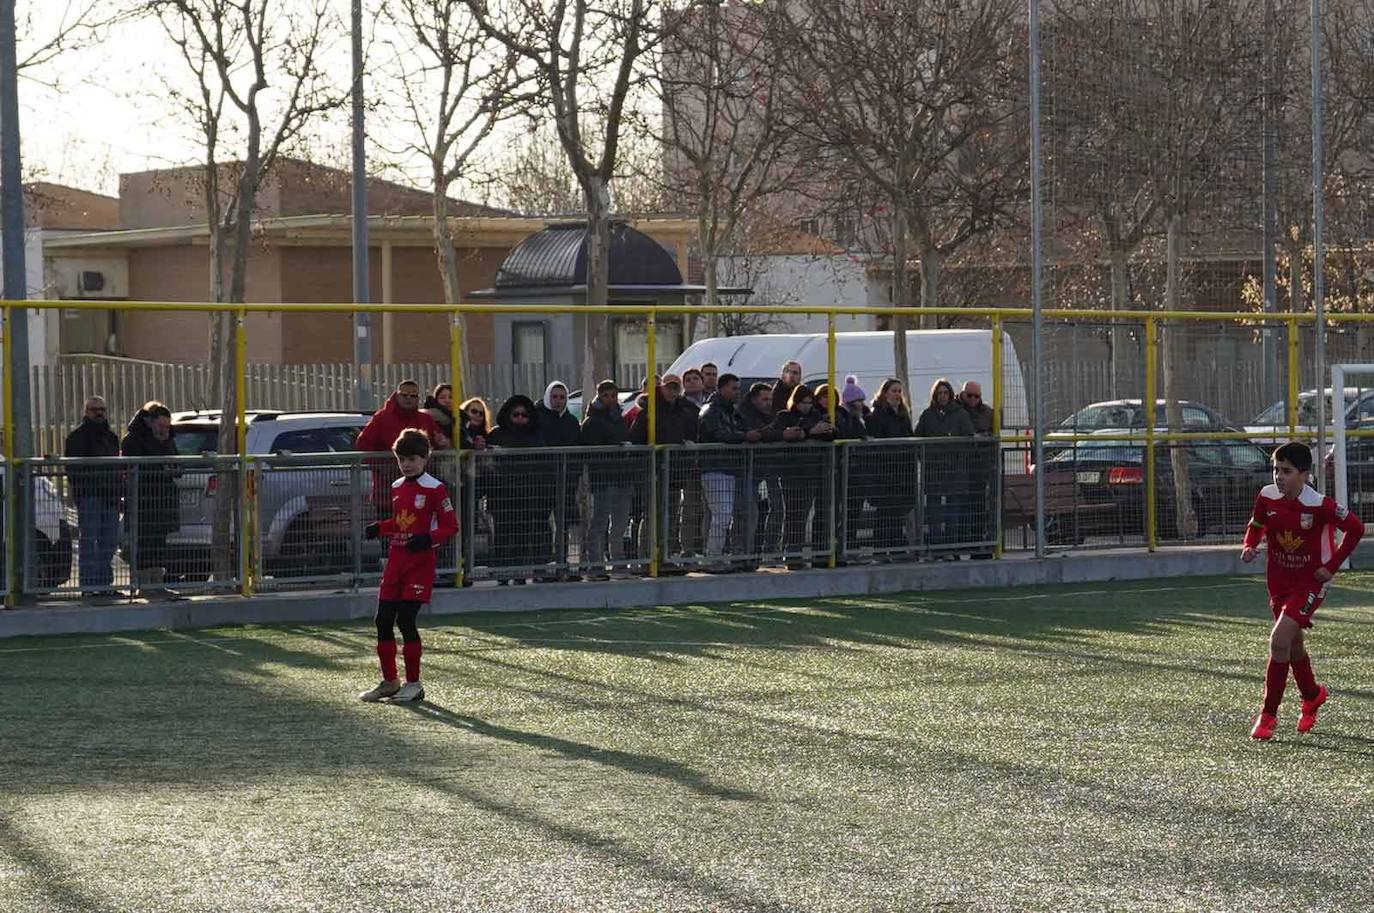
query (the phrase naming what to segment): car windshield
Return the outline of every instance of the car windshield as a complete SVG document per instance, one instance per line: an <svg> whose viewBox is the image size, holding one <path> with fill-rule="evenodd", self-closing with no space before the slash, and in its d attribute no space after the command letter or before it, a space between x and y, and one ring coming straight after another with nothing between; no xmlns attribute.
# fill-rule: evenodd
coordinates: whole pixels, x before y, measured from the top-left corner
<svg viewBox="0 0 1374 913"><path fill-rule="evenodd" d="M1368 389L1347 388L1345 399L1347 421L1366 420L1374 411L1374 397ZM1288 424L1285 400L1279 400L1268 407L1255 418L1253 424L1279 426ZM1297 421L1298 425L1314 425L1318 422L1317 409L1317 399L1314 393L1300 394ZM1325 398L1327 422L1331 420L1333 407L1333 397L1328 394Z"/></svg>
<svg viewBox="0 0 1374 913"><path fill-rule="evenodd" d="M1052 463L1072 463L1082 461L1092 461L1139 464L1143 462L1143 448L1105 442L1100 444L1094 443L1086 443L1078 444L1056 454L1046 462Z"/></svg>

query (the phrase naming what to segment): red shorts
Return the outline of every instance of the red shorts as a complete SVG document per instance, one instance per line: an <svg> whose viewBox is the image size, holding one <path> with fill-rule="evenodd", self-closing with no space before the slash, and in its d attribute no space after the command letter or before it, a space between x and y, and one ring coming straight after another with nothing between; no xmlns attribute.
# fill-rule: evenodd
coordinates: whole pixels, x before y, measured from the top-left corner
<svg viewBox="0 0 1374 913"><path fill-rule="evenodd" d="M383 575L378 598L384 600L429 603L434 585L436 566L436 557L432 549L417 553L401 549L393 549L389 552Z"/></svg>
<svg viewBox="0 0 1374 913"><path fill-rule="evenodd" d="M1326 594L1326 586L1315 584L1282 594L1271 596L1270 602L1271 610L1275 621L1285 615L1293 619L1303 628L1312 628L1312 617L1321 604Z"/></svg>

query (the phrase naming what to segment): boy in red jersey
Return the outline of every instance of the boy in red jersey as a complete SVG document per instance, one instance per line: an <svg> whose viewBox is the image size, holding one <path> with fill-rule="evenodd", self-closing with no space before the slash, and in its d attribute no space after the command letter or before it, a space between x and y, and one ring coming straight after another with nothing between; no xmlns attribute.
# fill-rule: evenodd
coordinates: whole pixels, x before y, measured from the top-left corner
<svg viewBox="0 0 1374 913"><path fill-rule="evenodd" d="M395 701L423 700L424 692L420 679L421 642L415 622L421 606L430 599L435 577L437 547L458 532L458 518L445 485L424 470L430 453L430 441L424 432L408 428L397 437L392 449L403 477L392 483L392 517L368 525L365 538L390 537L389 549L375 616L382 680L374 688L359 695L363 701L376 702L388 697ZM406 681L402 686L397 679L394 626L401 628Z"/></svg>
<svg viewBox="0 0 1374 913"><path fill-rule="evenodd" d="M1327 584L1354 549L1365 531L1361 521L1332 499L1319 494L1307 484L1313 461L1310 449L1302 443L1292 442L1279 447L1273 454L1273 482L1259 493L1243 543L1242 562L1252 562L1261 541L1267 538L1267 580L1271 609L1275 622L1271 634L1262 710L1252 728L1251 739L1271 739L1290 668L1302 696L1297 732L1306 733L1315 725L1318 710L1328 697L1327 688L1316 681L1301 631L1312 626L1312 617L1325 596ZM1335 530L1343 532L1339 548L1335 542Z"/></svg>

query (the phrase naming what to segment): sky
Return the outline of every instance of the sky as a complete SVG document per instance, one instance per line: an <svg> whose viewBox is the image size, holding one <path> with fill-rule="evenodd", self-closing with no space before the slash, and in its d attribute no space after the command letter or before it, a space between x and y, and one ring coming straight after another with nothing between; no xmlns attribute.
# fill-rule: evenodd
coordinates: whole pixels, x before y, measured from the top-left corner
<svg viewBox="0 0 1374 913"><path fill-rule="evenodd" d="M195 127L178 111L167 88L168 81L186 88L195 86L189 70L160 24L153 19L124 24L98 44L62 54L56 61L20 79L22 151L25 179L54 181L113 195L117 193L119 173L195 163L201 161L203 144ZM30 34L20 34L20 53L57 32L65 10L83 0L19 0L20 29L27 15L32 27ZM346 112L317 128L310 140L311 157L328 165L348 166L350 134ZM349 81L348 0L333 0L339 24L324 66L334 84L346 87ZM400 172L383 175L400 179ZM282 0L289 5L301 0Z"/></svg>

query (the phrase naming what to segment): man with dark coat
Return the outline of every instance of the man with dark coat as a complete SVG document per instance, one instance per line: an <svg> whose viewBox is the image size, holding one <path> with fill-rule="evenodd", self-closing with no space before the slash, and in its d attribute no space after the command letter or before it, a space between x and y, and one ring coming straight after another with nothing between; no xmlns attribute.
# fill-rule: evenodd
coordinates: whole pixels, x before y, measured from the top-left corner
<svg viewBox="0 0 1374 913"><path fill-rule="evenodd" d="M775 444L800 439L800 429L791 429L785 432L775 424L774 390L762 382L751 385L746 401L740 404L739 411L748 429L760 431L760 443L766 445L753 452L751 488L742 506L748 510L747 526L754 531L753 541L745 547L745 551L755 555L764 555L780 549L784 518L782 466L786 459ZM759 497L757 490L759 482L764 486L766 500Z"/></svg>
<svg viewBox="0 0 1374 913"><path fill-rule="evenodd" d="M118 467L71 466L67 474L78 515L79 535L78 549L79 581L83 590L109 594L113 581L112 560L118 546L121 485ZM107 404L102 397L92 396L86 401L82 422L66 437L64 455L69 458L110 458L119 456L120 446L119 438L109 425Z"/></svg>
<svg viewBox="0 0 1374 913"><path fill-rule="evenodd" d="M628 464L619 454L593 451L586 456L592 503L588 541L589 562L594 571L588 579L608 579L610 574L624 569L621 565L625 559L625 540L635 488L640 482L633 464ZM579 439L580 446L601 448L622 446L629 444L629 429L624 422L617 385L610 379L598 383L596 398L588 408Z"/></svg>
<svg viewBox="0 0 1374 913"><path fill-rule="evenodd" d="M654 439L652 443L658 445L677 445L659 461L667 493L667 514L659 520L662 533L659 540L665 554L695 554L700 551L702 536L703 499L699 474L695 460L682 445L697 442L699 409L682 395L682 379L673 374L667 374L658 388ZM640 446L650 443L648 432L648 410L644 409L635 419L630 432L630 442ZM674 538L680 529L681 551L676 551Z"/></svg>
<svg viewBox="0 0 1374 913"><path fill-rule="evenodd" d="M968 412L972 423L975 440L973 452L969 467L967 503L968 527L961 537L967 541L992 542L996 537L996 527L990 522L994 503L997 459L1000 448L993 436L993 410L983 401L980 383L966 380L958 398ZM987 559L994 556L990 550L981 550L971 554L974 559Z"/></svg>
<svg viewBox="0 0 1374 913"><path fill-rule="evenodd" d="M556 490L562 493L561 500L556 497L552 512L554 528L554 543L553 560L561 566L567 563L568 556L569 528L578 523L577 496L579 478L581 474L581 461L574 455L567 452L549 456L555 466ZM581 428L577 419L568 408L568 388L563 382L555 380L547 386L541 401L535 405L545 446L564 448L578 446ZM567 579L567 574L560 572L557 576L537 578L543 580Z"/></svg>

